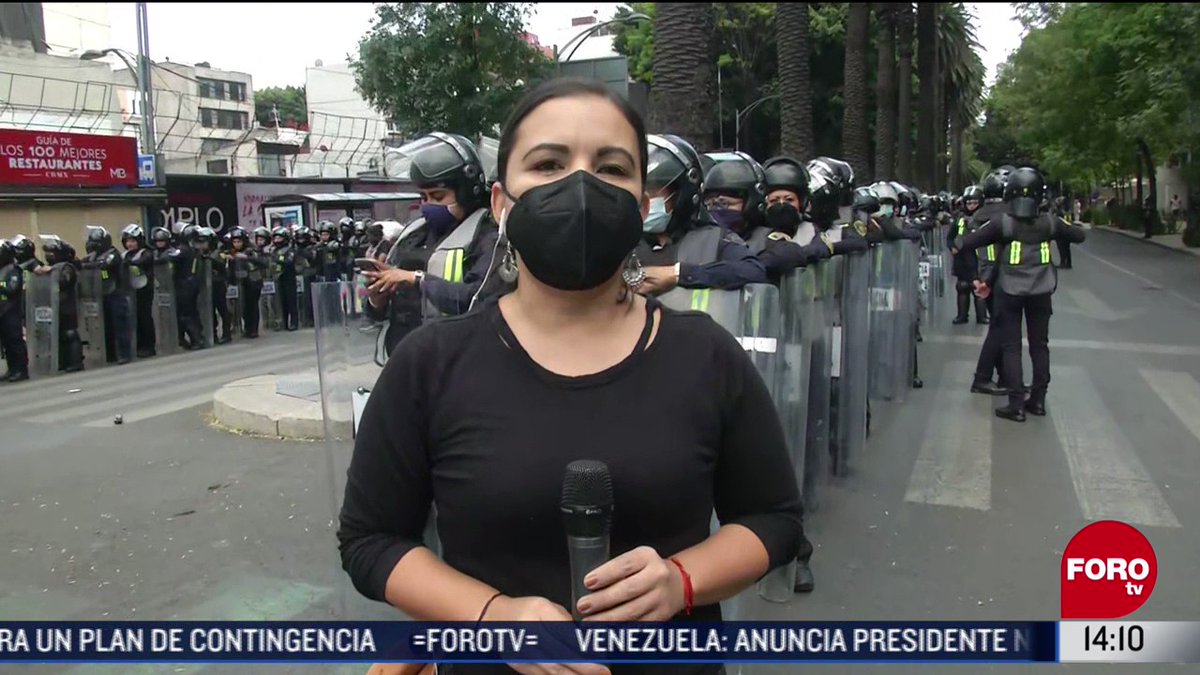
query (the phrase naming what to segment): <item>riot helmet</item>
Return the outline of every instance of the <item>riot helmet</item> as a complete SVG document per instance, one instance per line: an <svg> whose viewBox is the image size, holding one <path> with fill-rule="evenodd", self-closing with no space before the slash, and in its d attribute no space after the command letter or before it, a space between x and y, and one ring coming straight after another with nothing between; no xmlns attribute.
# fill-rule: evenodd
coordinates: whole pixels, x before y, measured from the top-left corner
<svg viewBox="0 0 1200 675"><path fill-rule="evenodd" d="M156 227L151 230L150 238L155 247L161 250L165 249L170 245L172 237L171 233L164 227ZM162 242L162 246L158 245Z"/></svg>
<svg viewBox="0 0 1200 675"><path fill-rule="evenodd" d="M766 180L764 168L746 153L735 152L736 159L716 163L705 176L703 189L705 202L713 218L726 226L737 229L754 227L759 224L766 207ZM730 197L743 201L740 210L721 205L721 197Z"/></svg>
<svg viewBox="0 0 1200 675"><path fill-rule="evenodd" d="M853 190L855 186L855 177L853 169L850 164L842 160L828 157L818 157L808 162L808 172L820 171L832 182L836 190L838 199L838 206L850 206L853 202Z"/></svg>
<svg viewBox="0 0 1200 675"><path fill-rule="evenodd" d="M106 229L100 226L86 225L87 232L85 243L85 250L89 253L98 253L106 251L112 248L112 241L111 236Z"/></svg>
<svg viewBox="0 0 1200 675"><path fill-rule="evenodd" d="M645 183L645 192L651 196L648 216L644 222L644 232L653 234L686 231L695 217L703 212L700 206L704 184L704 172L700 156L690 143L678 136L670 134L647 135L647 177Z"/></svg>
<svg viewBox="0 0 1200 675"><path fill-rule="evenodd" d="M260 248L264 247L271 241L272 235L270 230L264 226L258 226L253 231L253 236L255 241L255 245Z"/></svg>
<svg viewBox="0 0 1200 675"><path fill-rule="evenodd" d="M215 231L208 227L201 227L196 229L192 242L197 249L206 252L212 251L216 248L217 238Z"/></svg>
<svg viewBox="0 0 1200 675"><path fill-rule="evenodd" d="M304 247L312 246L313 242L312 231L306 226L299 226L292 235L297 245Z"/></svg>
<svg viewBox="0 0 1200 675"><path fill-rule="evenodd" d="M840 206L853 204L853 194L839 168L835 167L827 158L817 158L808 162L807 167L810 179L809 186L809 197L810 211L814 223L826 228L839 217Z"/></svg>
<svg viewBox="0 0 1200 675"><path fill-rule="evenodd" d="M981 207L984 199L984 190L976 185L970 185L965 188L961 197L964 210L969 214L973 213Z"/></svg>
<svg viewBox="0 0 1200 675"><path fill-rule="evenodd" d="M337 238L339 226L335 226L333 222L325 220L318 223L316 228L318 235L322 242L335 241ZM350 220L345 218L342 221Z"/></svg>
<svg viewBox="0 0 1200 675"><path fill-rule="evenodd" d="M331 230L332 234L331 239L339 239L344 241L350 238L354 234L355 220L348 216L340 219L336 228Z"/></svg>
<svg viewBox="0 0 1200 675"><path fill-rule="evenodd" d="M881 202L879 196L871 187L864 186L855 189L853 207L868 214L873 214L881 211Z"/></svg>
<svg viewBox="0 0 1200 675"><path fill-rule="evenodd" d="M365 237L366 231L366 226L363 221L356 221L354 224L353 236L361 239L361 238Z"/></svg>
<svg viewBox="0 0 1200 675"><path fill-rule="evenodd" d="M486 176L477 150L473 143L461 135L434 132L398 148L394 153L400 157L394 175L408 180L420 189L446 188L454 191L456 200L465 217L486 204L487 196Z"/></svg>
<svg viewBox="0 0 1200 675"><path fill-rule="evenodd" d="M0 239L0 267L6 266L12 263L16 260L16 252L15 248L11 242L7 240Z"/></svg>
<svg viewBox="0 0 1200 675"><path fill-rule="evenodd" d="M11 240L14 250L14 255L17 262L22 263L33 258L36 252L36 248L33 241L23 234L18 234Z"/></svg>
<svg viewBox="0 0 1200 675"><path fill-rule="evenodd" d="M135 223L126 226L121 232L122 247L126 247L126 242L133 239L137 244L137 248L142 250L146 245L145 236L143 228L139 225Z"/></svg>
<svg viewBox="0 0 1200 675"><path fill-rule="evenodd" d="M780 156L769 160L764 164L765 187L768 202L765 213L765 219L769 228L794 236L808 207L810 175L803 164L793 158Z"/></svg>
<svg viewBox="0 0 1200 675"><path fill-rule="evenodd" d="M281 246L289 244L291 240L291 232L287 227L281 226L276 226L271 232L272 241L277 246Z"/></svg>
<svg viewBox="0 0 1200 675"><path fill-rule="evenodd" d="M899 202L899 195L893 183L886 181L879 181L870 186L880 202L880 214L886 217L891 217L897 213Z"/></svg>
<svg viewBox="0 0 1200 675"><path fill-rule="evenodd" d="M70 262L75 256L75 252L71 246L57 235L38 235L42 241L42 246L43 252L46 258L47 264L51 265Z"/></svg>
<svg viewBox="0 0 1200 675"><path fill-rule="evenodd" d="M1005 185L1004 196L1005 200L1009 205L1009 210L1012 215L1018 218L1028 219L1037 217L1039 210L1039 206L1045 194L1046 188L1044 178L1040 172L1030 167L1022 167L1011 173Z"/></svg>

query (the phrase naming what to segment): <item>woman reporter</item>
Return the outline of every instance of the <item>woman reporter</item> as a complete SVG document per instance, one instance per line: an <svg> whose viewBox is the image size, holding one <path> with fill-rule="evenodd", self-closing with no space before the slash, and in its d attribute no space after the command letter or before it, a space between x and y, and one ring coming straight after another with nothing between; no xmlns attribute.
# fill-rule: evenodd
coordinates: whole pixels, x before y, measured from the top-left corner
<svg viewBox="0 0 1200 675"><path fill-rule="evenodd" d="M635 292L642 277L634 252L646 214L646 129L635 110L600 83L553 79L530 92L516 108L501 137L491 212L499 216L506 277L516 276L516 290L463 316L441 320L414 331L395 348L372 393L359 428L338 531L344 566L363 595L388 602L418 621L570 621L571 573L558 503L565 466L578 458L604 461L611 470L615 506L609 562L594 570L578 609L590 621L721 620L719 601L732 597L797 554L801 509L782 429L765 385L739 343L705 314L671 311ZM611 670L587 664L454 665L452 673L599 674ZM722 673L720 664L612 666L612 673ZM420 540L431 504L435 503L443 556L436 557ZM710 537L710 519L715 508L722 528Z"/></svg>

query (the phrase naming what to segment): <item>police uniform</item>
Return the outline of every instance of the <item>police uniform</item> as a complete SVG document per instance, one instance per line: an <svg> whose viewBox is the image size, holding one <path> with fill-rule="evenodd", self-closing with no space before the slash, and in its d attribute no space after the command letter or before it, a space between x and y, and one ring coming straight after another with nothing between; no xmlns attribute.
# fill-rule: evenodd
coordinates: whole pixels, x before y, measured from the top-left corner
<svg viewBox="0 0 1200 675"><path fill-rule="evenodd" d="M1050 242L1061 238L1076 243L1084 241L1085 232L1045 213L1031 219L1020 219L1007 214L959 240L961 248L975 249L992 244L1003 244L998 263L998 295L995 303L1001 332L1004 380L1010 385L1008 408L996 411L1002 417L1024 420L1022 408L1036 414L1044 414L1045 395L1050 380L1048 330L1052 307L1051 297L1057 286L1056 270L1051 262ZM1018 384L1023 382L1020 331L1023 316L1027 324L1029 351L1033 367L1033 377L1028 402Z"/></svg>
<svg viewBox="0 0 1200 675"><path fill-rule="evenodd" d="M156 355L156 333L153 316L155 291L154 286L154 254L144 246L144 241L140 241L138 250L125 252L123 258L130 285L134 291L134 300L136 304L136 349L139 359Z"/></svg>
<svg viewBox="0 0 1200 675"><path fill-rule="evenodd" d="M971 392L996 395L1006 393L1002 364L1001 330L997 327L995 301L996 296L997 252L999 245L989 244L975 251L978 265L978 278L992 289L985 301L985 306L991 321L979 354L974 380L971 388ZM1002 218L1007 210L1001 198L989 198L971 217L971 222L968 231L972 233L993 220ZM997 376L998 386L992 384L993 372Z"/></svg>
<svg viewBox="0 0 1200 675"><path fill-rule="evenodd" d="M23 309L24 285L24 272L15 260L15 252L12 246L6 242L0 242L6 252L4 256L5 262L0 267L0 345L3 349L8 371L1 377L6 381L15 382L28 379L28 353L23 333L24 323Z"/></svg>
<svg viewBox="0 0 1200 675"><path fill-rule="evenodd" d="M123 291L124 275L121 255L112 247L110 239L107 248L89 253L83 264L84 269L99 269L101 277L102 301L104 320L104 336L107 360L111 362L128 363L132 357L131 336L129 330L129 313L128 298Z"/></svg>
<svg viewBox="0 0 1200 675"><path fill-rule="evenodd" d="M969 311L973 298L977 323L984 324L989 323L989 314L984 300L973 294L974 282L980 278L978 257L975 250L960 250L952 257L952 272L957 280L956 286L957 314L952 323L961 324L968 322ZM965 214L958 217L952 228L948 228L946 241L947 247L953 247L954 240L958 237L963 237L974 228L971 216Z"/></svg>

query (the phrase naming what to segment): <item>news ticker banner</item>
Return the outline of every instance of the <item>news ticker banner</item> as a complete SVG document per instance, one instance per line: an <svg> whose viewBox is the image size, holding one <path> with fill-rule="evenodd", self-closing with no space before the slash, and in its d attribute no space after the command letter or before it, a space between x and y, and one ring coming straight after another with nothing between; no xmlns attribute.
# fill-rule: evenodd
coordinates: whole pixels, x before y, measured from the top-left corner
<svg viewBox="0 0 1200 675"><path fill-rule="evenodd" d="M485 623L363 622L0 622L0 663L212 663L225 662L392 663L639 662L807 663L824 662L883 663L918 662L1001 663L1065 662L1200 663L1200 622L1039 622L746 622L704 623Z"/></svg>

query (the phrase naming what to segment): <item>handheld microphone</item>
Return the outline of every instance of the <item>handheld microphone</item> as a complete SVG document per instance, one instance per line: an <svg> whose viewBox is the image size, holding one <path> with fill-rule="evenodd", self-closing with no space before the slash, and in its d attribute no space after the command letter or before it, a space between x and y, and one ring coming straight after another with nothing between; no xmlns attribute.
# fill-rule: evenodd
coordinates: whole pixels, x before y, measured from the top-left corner
<svg viewBox="0 0 1200 675"><path fill-rule="evenodd" d="M572 583L571 613L576 620L582 619L577 609L578 601L589 593L584 584L586 575L609 560L609 538L613 508L613 498L611 478L607 465L602 462L593 460L578 460L569 464L564 475L560 508L564 522L570 559L570 571Z"/></svg>

